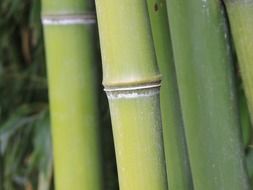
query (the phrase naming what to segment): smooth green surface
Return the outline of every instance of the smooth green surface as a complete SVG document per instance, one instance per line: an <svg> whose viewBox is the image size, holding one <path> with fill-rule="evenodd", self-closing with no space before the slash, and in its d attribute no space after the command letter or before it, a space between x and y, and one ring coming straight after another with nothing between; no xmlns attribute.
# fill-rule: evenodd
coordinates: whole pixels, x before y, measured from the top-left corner
<svg viewBox="0 0 253 190"><path fill-rule="evenodd" d="M0 177L0 190L4 190L4 177L2 173L3 172L1 172ZM3 159L1 155L0 157L0 171L1 171L5 171L4 170L3 164L4 166L3 162Z"/></svg>
<svg viewBox="0 0 253 190"><path fill-rule="evenodd" d="M237 54L239 62L241 76L242 76L244 88L246 93L247 100L251 116L251 120L253 120L253 51L252 53L253 47L253 0L242 0L240 1L226 1L226 6L228 13L229 17L229 21L231 28Z"/></svg>
<svg viewBox="0 0 253 190"><path fill-rule="evenodd" d="M65 14L69 15L76 14L80 14L89 11L94 11L94 0L42 0L42 10L43 8L42 14L45 15L59 15Z"/></svg>
<svg viewBox="0 0 253 190"><path fill-rule="evenodd" d="M143 85L150 85L150 83L159 82L160 76L157 66L149 20L147 6L145 0L124 0L120 1L110 0L96 0L96 4L103 64L103 82L106 88L116 90L112 98L109 91L108 94L112 121L118 171L119 175L120 190L168 190L167 181L164 151L163 146L161 118L159 102L159 96L152 93L155 89L145 92L139 90L117 91L118 87L122 88Z"/></svg>
<svg viewBox="0 0 253 190"><path fill-rule="evenodd" d="M252 187L253 187L253 154L252 147L247 154L247 166L250 178L250 182Z"/></svg>
<svg viewBox="0 0 253 190"><path fill-rule="evenodd" d="M178 92L178 88L176 78L175 68L172 51L169 27L165 0L147 0L153 34L154 43L156 52L157 60L160 71L162 75L161 96L161 102L162 118L164 138L166 162L167 166L167 173L169 188L171 190L192 190L193 188L189 163L186 146L184 129L180 107Z"/></svg>
<svg viewBox="0 0 253 190"><path fill-rule="evenodd" d="M127 99L122 98L109 100L112 119L113 130L115 145L118 169L120 188L122 190L167 190L167 186L164 154L163 149L163 143L160 113L159 100L159 95Z"/></svg>
<svg viewBox="0 0 253 190"><path fill-rule="evenodd" d="M247 149L251 143L253 133L251 125L250 114L249 112L247 103L245 95L241 89L240 93L239 100L240 118L241 130L244 148Z"/></svg>
<svg viewBox="0 0 253 190"><path fill-rule="evenodd" d="M57 190L102 190L102 179L100 147L99 142L98 128L99 122L97 96L97 87L95 70L97 61L96 60L94 29L95 26L75 25L67 26L44 26L49 83L50 107L52 122L52 130L54 154L55 172L55 181Z"/></svg>
<svg viewBox="0 0 253 190"><path fill-rule="evenodd" d="M250 190L249 183L245 167L245 163L239 131L239 122L234 90L231 60L226 38L224 19L222 13L220 1L206 0L167 0L168 10L172 39L173 48L178 82L187 142L194 185L194 190Z"/></svg>
<svg viewBox="0 0 253 190"><path fill-rule="evenodd" d="M159 80L160 76L156 62L155 54L153 45L151 45L152 41L152 36L150 31L150 27L148 14L145 0L124 0L120 1L108 0L96 0L96 5L98 16L100 38L104 71L103 76L103 82L105 86L116 85L120 85L118 86L140 83L151 82L154 80Z"/></svg>

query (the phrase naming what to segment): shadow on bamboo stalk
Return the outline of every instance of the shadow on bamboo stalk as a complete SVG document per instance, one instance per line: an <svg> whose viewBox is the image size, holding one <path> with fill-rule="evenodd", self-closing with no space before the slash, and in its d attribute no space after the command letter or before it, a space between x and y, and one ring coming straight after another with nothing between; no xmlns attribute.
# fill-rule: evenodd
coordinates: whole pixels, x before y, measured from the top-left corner
<svg viewBox="0 0 253 190"><path fill-rule="evenodd" d="M43 12L42 11L47 59L47 65L49 81L49 88L50 106L52 122L52 129L54 156L55 181L57 190L79 190L83 189L90 190L103 190L99 136L99 120L97 95L98 87L96 77L96 67L97 59L96 44L96 32L94 5L91 0L79 0L75 1L67 0L62 1L60 0L42 0Z"/></svg>
<svg viewBox="0 0 253 190"><path fill-rule="evenodd" d="M193 188L190 167L188 158L182 117L178 93L178 87L177 85L175 69L172 51L169 27L165 0L147 0L154 42L158 64L162 75L161 96L161 108L162 114L163 132L165 153L167 168L168 185L170 190L192 190Z"/></svg>
<svg viewBox="0 0 253 190"><path fill-rule="evenodd" d="M253 0L224 0L228 14L233 38L235 44L236 52L238 57L241 75L243 80L243 83L251 115L251 119L253 119L253 56L252 52L253 46Z"/></svg>
<svg viewBox="0 0 253 190"><path fill-rule="evenodd" d="M169 18L175 62L184 122L188 149L194 186L194 190L217 190L221 189L232 190L250 190L249 183L245 165L241 139L240 140L238 112L234 88L234 83L230 53L229 47L226 38L225 23L220 2L209 0L167 0Z"/></svg>
<svg viewBox="0 0 253 190"><path fill-rule="evenodd" d="M251 121L253 121L253 56L252 52L253 48L253 0L224 0L229 19L230 26L232 33L233 40L235 45L236 53L238 57L241 76L243 81L243 84L246 95L249 111L250 111ZM252 163L248 161L249 168L249 172L252 178L252 168ZM252 151L251 149L247 159L252 161ZM251 183L253 182L251 178Z"/></svg>
<svg viewBox="0 0 253 190"><path fill-rule="evenodd" d="M160 75L157 68L148 16L147 6L145 0L124 0L120 1L110 0L96 0L96 4L98 19L103 65L103 83L108 96L112 122L120 187L121 190L167 190L167 186L165 162L162 133L159 99Z"/></svg>

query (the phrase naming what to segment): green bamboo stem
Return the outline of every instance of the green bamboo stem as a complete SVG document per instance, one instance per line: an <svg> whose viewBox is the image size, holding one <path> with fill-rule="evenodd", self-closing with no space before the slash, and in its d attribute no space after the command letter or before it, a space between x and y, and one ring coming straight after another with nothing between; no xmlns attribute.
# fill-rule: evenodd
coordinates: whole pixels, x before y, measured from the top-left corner
<svg viewBox="0 0 253 190"><path fill-rule="evenodd" d="M4 190L4 160L1 154L0 156L0 190Z"/></svg>
<svg viewBox="0 0 253 190"><path fill-rule="evenodd" d="M159 97L160 75L157 68L148 16L147 6L145 0L124 0L120 1L110 0L96 0L96 4L98 19L101 46L102 50L103 70L104 77L103 83L108 96L112 122L120 187L121 190L159 190L167 190L167 186L165 162L159 101Z"/></svg>
<svg viewBox="0 0 253 190"><path fill-rule="evenodd" d="M240 69L241 74L246 95L250 113L252 122L253 120L253 56L252 52L253 46L253 0L225 0L225 2L229 18L229 22L231 27L233 39L235 44L236 52L238 57Z"/></svg>
<svg viewBox="0 0 253 190"><path fill-rule="evenodd" d="M190 169L185 140L185 136L184 129L180 107L179 97L175 71L175 67L173 57L167 13L165 0L147 0L148 4L150 18L153 35L154 42L158 64L160 71L162 75L161 94L161 106L162 116L164 144L167 169L168 185L170 190L192 190L193 188Z"/></svg>
<svg viewBox="0 0 253 190"><path fill-rule="evenodd" d="M177 76L179 87L179 91L188 148L194 187L195 190L220 190L224 189L235 190L250 190L247 174L239 131L239 122L234 89L231 59L229 49L226 38L225 25L220 2L211 0L167 0L169 18L176 69Z"/></svg>
<svg viewBox="0 0 253 190"><path fill-rule="evenodd" d="M94 7L94 2L87 0L78 0L74 1L68 0L42 0L43 10L42 14L44 27L48 75L49 79L49 90L52 130L54 155L55 184L57 190L83 190L103 190L102 181L100 146L99 143L99 114L97 97L96 62L97 64L96 38L95 34L96 29Z"/></svg>
<svg viewBox="0 0 253 190"><path fill-rule="evenodd" d="M253 187L253 151L251 146L247 154L247 167L250 179L251 187Z"/></svg>
<svg viewBox="0 0 253 190"><path fill-rule="evenodd" d="M240 121L242 137L244 148L245 149L247 149L251 142L252 136L252 129L251 125L250 116L246 99L245 95L242 89L241 89L239 93L239 103L240 117Z"/></svg>

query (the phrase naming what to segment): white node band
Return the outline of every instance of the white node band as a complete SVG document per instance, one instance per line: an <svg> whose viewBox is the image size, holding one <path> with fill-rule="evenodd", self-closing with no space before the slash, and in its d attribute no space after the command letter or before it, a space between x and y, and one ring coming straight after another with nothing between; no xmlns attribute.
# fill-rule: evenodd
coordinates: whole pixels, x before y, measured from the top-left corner
<svg viewBox="0 0 253 190"><path fill-rule="evenodd" d="M156 83L154 84L150 84L138 86L126 87L114 87L106 88L104 89L107 95L108 99L130 99L142 97L149 97L154 96L160 93L160 88L161 84L160 83Z"/></svg>
<svg viewBox="0 0 253 190"><path fill-rule="evenodd" d="M85 13L87 14L77 15L48 15L42 16L42 21L43 25L73 25L82 24L86 25L95 24L96 22L96 17L95 13Z"/></svg>

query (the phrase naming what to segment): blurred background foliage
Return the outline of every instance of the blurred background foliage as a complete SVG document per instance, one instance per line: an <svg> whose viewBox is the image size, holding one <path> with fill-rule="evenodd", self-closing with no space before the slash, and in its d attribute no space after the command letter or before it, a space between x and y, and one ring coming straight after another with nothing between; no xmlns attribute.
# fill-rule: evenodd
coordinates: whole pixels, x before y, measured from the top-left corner
<svg viewBox="0 0 253 190"><path fill-rule="evenodd" d="M1 164L1 189L8 190L25 189L29 190L38 187L38 189L47 189L52 182L52 164L51 143L49 127L49 120L46 73L43 46L42 28L40 22L40 1L18 0L3 0L0 4L0 100L0 150L1 156L0 160Z"/></svg>
<svg viewBox="0 0 253 190"><path fill-rule="evenodd" d="M46 190L53 189L53 160L51 144L50 128L46 71L45 64L45 57L43 41L43 35L40 17L40 0L1 0L0 3L0 190L20 190L18 189L31 190L35 189L42 190ZM109 112L107 102L101 86L100 99L102 123L102 139L103 146L105 173L105 188L109 190L118 189L117 175Z"/></svg>

